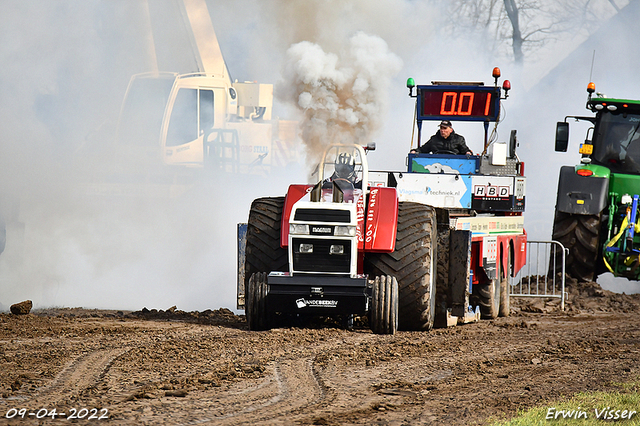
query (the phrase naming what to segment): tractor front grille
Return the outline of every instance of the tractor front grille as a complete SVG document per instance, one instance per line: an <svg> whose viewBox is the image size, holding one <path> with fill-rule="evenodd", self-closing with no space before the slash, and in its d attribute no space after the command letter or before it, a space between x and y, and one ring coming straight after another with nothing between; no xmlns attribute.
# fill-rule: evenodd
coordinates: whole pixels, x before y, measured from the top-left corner
<svg viewBox="0 0 640 426"><path fill-rule="evenodd" d="M293 265L293 270L301 272L336 273L350 273L351 245L351 240L322 239L300 238L292 238ZM330 245L344 245L344 250L343 254L330 254ZM313 244L313 253L300 253L300 244Z"/></svg>
<svg viewBox="0 0 640 426"><path fill-rule="evenodd" d="M349 210L318 209L302 208L296 210L294 220L305 222L328 222L349 223L351 219Z"/></svg>

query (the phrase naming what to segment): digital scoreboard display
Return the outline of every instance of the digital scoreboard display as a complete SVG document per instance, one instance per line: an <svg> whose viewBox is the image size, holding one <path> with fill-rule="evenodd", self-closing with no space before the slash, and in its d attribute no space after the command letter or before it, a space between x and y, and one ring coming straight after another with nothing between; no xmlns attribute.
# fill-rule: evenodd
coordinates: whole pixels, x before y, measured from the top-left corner
<svg viewBox="0 0 640 426"><path fill-rule="evenodd" d="M459 86L434 85L430 86L418 86L418 120L485 121L496 121L499 115L500 101L500 87L472 86Z"/></svg>

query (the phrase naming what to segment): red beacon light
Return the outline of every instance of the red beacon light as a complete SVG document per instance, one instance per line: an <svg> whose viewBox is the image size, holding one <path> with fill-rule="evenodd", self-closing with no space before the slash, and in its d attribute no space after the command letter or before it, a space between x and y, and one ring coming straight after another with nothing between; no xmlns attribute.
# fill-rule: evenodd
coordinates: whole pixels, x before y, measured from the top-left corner
<svg viewBox="0 0 640 426"><path fill-rule="evenodd" d="M508 91L511 90L511 85L509 80L505 80L503 83L502 87L505 93L505 100L508 96Z"/></svg>
<svg viewBox="0 0 640 426"><path fill-rule="evenodd" d="M503 83L502 88L504 91L505 96L501 99L506 99L508 96L508 92L511 88L511 85L509 80L505 80ZM501 71L499 67L495 67L493 70L492 75L495 80L494 83L496 87L498 86L497 81L498 79L501 75Z"/></svg>

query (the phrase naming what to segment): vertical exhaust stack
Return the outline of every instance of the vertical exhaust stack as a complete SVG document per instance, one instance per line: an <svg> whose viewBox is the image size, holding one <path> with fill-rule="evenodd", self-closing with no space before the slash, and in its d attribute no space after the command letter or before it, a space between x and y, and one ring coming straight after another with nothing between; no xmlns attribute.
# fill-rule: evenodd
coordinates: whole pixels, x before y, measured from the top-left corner
<svg viewBox="0 0 640 426"><path fill-rule="evenodd" d="M340 188L336 182L333 182L332 199L333 203L343 203L344 201L344 193L342 189Z"/></svg>
<svg viewBox="0 0 640 426"><path fill-rule="evenodd" d="M322 181L319 181L313 188L310 193L310 201L313 202L319 202L321 201L322 193Z"/></svg>

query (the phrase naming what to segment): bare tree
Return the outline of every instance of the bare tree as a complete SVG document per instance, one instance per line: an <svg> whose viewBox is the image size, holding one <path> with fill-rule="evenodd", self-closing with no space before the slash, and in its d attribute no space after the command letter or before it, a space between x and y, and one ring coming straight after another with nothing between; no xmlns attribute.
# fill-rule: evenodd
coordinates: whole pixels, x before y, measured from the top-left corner
<svg viewBox="0 0 640 426"><path fill-rule="evenodd" d="M581 31L588 35L597 29L605 16L610 16L621 11L615 0L445 0L443 3L450 18L449 24L446 29L452 37L462 33L473 35L495 54L509 56L518 64L522 64L526 56L567 33L575 34Z"/></svg>
<svg viewBox="0 0 640 426"><path fill-rule="evenodd" d="M611 4L616 10L616 12L619 12L620 10L619 8L614 1L615 0L609 0L609 1Z"/></svg>
<svg viewBox="0 0 640 426"><path fill-rule="evenodd" d="M518 7L515 0L504 0L504 4L507 15L511 23L512 29L512 46L514 57L515 62L519 64L523 63L523 57L522 46L524 41L520 30L519 19Z"/></svg>

